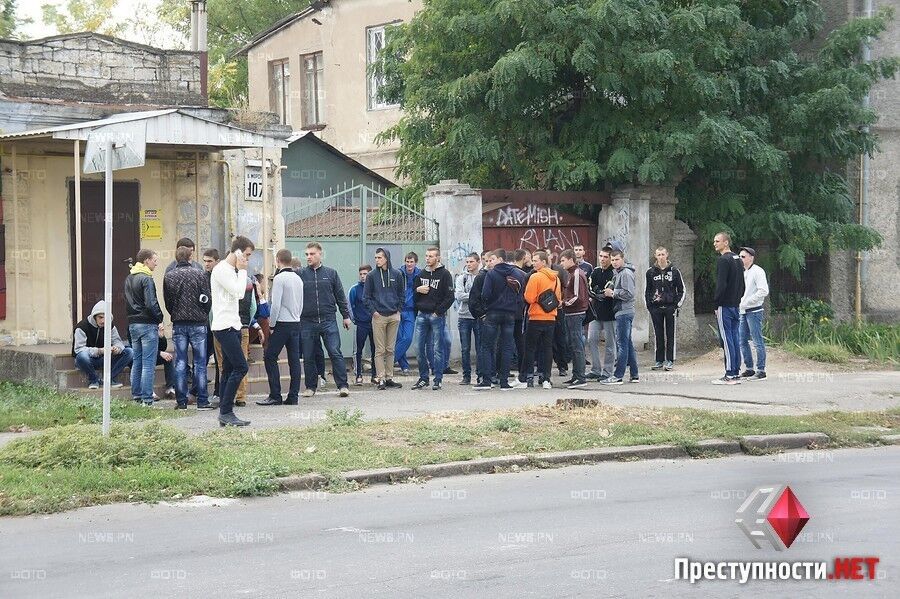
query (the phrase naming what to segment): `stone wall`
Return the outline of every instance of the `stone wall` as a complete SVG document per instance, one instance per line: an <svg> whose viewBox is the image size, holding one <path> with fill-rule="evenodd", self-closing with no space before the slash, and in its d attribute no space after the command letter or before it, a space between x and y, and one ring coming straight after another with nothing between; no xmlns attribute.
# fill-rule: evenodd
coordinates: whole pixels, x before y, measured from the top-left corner
<svg viewBox="0 0 900 599"><path fill-rule="evenodd" d="M201 74L200 52L163 50L94 33L80 33L27 41L0 40L0 95L18 98L34 98L110 104L132 104L162 106L187 105L198 106L208 104L201 92L200 78Z"/></svg>

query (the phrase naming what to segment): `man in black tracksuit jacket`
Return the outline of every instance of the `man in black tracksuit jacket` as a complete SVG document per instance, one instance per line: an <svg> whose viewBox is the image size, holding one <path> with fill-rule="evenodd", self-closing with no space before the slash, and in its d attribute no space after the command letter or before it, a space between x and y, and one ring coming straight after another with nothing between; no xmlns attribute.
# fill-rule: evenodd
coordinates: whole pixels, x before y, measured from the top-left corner
<svg viewBox="0 0 900 599"><path fill-rule="evenodd" d="M345 360L341 352L340 337L335 317L338 309L343 317L343 325L348 331L352 323L347 298L337 271L322 264L322 246L314 241L307 245L306 254L308 266L298 271L303 283L303 308L301 316L301 340L304 365L305 385L304 397L312 396L317 388L318 378L315 355L316 345L321 337L331 360L334 379L342 397L348 396L349 392Z"/></svg>
<svg viewBox="0 0 900 599"><path fill-rule="evenodd" d="M645 300L653 323L656 349L654 370L662 369L672 370L675 357L675 313L683 302L685 294L684 284L680 271L668 261L668 251L661 247L655 251L656 263L646 271L645 292Z"/></svg>

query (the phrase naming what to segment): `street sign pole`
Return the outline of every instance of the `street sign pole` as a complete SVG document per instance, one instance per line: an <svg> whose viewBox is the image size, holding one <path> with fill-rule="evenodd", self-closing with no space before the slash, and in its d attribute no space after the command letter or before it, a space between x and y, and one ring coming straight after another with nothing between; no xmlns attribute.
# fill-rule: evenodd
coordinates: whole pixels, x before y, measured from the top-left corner
<svg viewBox="0 0 900 599"><path fill-rule="evenodd" d="M109 436L111 397L111 368L112 358L111 354L112 306L112 253L113 189L113 171L112 166L113 142L108 138L105 143L105 213L104 284L104 343L103 366L103 405L102 432L103 436Z"/></svg>

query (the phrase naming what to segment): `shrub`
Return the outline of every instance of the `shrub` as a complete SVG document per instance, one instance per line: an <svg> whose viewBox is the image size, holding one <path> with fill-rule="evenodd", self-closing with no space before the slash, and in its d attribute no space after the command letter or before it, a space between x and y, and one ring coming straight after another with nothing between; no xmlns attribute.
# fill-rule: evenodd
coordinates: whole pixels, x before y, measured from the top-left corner
<svg viewBox="0 0 900 599"><path fill-rule="evenodd" d="M836 363L844 363L848 361L850 357L850 353L841 345L817 342L804 344L796 344L794 347L794 352L803 357L821 362Z"/></svg>

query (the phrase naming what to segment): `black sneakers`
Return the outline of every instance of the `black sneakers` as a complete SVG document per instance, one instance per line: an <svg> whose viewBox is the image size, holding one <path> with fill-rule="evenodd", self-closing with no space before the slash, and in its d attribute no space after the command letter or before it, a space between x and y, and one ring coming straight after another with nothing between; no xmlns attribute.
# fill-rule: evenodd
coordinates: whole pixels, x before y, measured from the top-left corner
<svg viewBox="0 0 900 599"><path fill-rule="evenodd" d="M753 377L756 373L753 369L748 369L746 370L740 374L740 378L749 378Z"/></svg>
<svg viewBox="0 0 900 599"><path fill-rule="evenodd" d="M412 387L413 390L420 390L425 388L429 386L429 381L423 379L419 379Z"/></svg>
<svg viewBox="0 0 900 599"><path fill-rule="evenodd" d="M756 381L765 380L766 378L766 373L763 371L756 371L754 375L746 379L748 382L752 381Z"/></svg>

